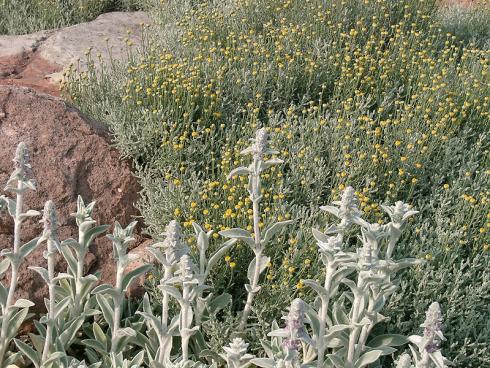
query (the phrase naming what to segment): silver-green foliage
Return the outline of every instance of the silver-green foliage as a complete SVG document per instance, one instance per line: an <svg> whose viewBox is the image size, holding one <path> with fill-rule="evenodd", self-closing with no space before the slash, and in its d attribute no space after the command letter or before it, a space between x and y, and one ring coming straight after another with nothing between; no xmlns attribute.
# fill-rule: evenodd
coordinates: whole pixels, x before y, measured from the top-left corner
<svg viewBox="0 0 490 368"><path fill-rule="evenodd" d="M21 246L21 229L23 221L30 217L40 215L38 211L30 210L23 212L23 204L24 196L27 190L35 190L36 186L34 180L29 177L29 172L31 168L29 161L29 157L26 145L22 141L17 147L14 162L15 168L8 181L5 190L15 194L15 199L5 196L0 196L0 209L7 208L9 215L14 219L14 238L12 247L4 249L0 253L3 259L0 263L0 277L10 268L10 284L8 288L0 284L1 327L0 332L0 367L8 364L14 361L18 358L18 354L9 354L9 346L11 341L17 334L17 332L22 323L30 316L28 312L29 308L34 305L31 301L23 299L14 300L14 295L16 291L19 279L19 268L24 260L40 243L39 237L33 239Z"/></svg>
<svg viewBox="0 0 490 368"><path fill-rule="evenodd" d="M260 202L262 197L261 190L261 174L267 169L274 165L282 163L282 159L274 158L266 160L263 158L268 155L275 155L280 152L269 149L268 134L265 128L258 129L255 139L252 139L253 145L242 151L241 154L252 154L253 160L249 167L239 167L231 171L228 177L231 178L237 175L247 175L249 179L248 191L253 207L253 235L247 230L236 228L220 231L220 235L245 242L251 249L255 256L248 268L247 276L251 284L246 284L247 298L239 326L239 332L244 329L250 314L254 297L260 291L259 281L260 275L266 268L271 258L264 255L264 251L265 247L272 237L293 221L287 221L277 222L269 226L262 235L259 225L261 219L260 214Z"/></svg>
<svg viewBox="0 0 490 368"><path fill-rule="evenodd" d="M297 298L291 304L282 329L274 320L268 340L261 340L263 350L256 355L247 353L248 345L244 340L255 327L250 321L260 286L260 276L269 261L264 253L269 240L292 221L277 222L260 231L261 174L268 168L281 163L269 147L267 130L263 128L258 131L251 147L241 153L254 155L250 167L240 167L230 172L230 177L246 174L249 179L249 192L253 207L254 234L239 228L221 231L221 235L230 239L212 253L208 250L211 233L194 223L197 248L195 252L185 245L183 231L175 219L168 224L162 240L149 247L149 252L164 271L157 287L161 294L161 310L155 313L156 299L145 294L140 309L125 316L123 312L128 303L126 292L132 281L149 271L152 266L144 263L126 273L126 266L139 258L127 252L136 222L132 222L125 229L116 221L111 239L116 266L115 286L106 284L95 286L99 279L96 275L85 275L84 262L88 249L95 237L106 230L108 226L96 226L92 216L94 201L86 206L80 197L75 216L79 230L79 238L60 241L57 235L57 218L52 201L46 202L43 219L44 227L42 235L19 248L20 226L23 219L40 213L36 211L21 212L24 191L35 186L27 177L27 151L24 144L19 145L15 160L16 168L6 188L17 194L17 201L4 196L0 197L2 207L7 207L14 220L15 231L13 251L3 251L2 274L11 266L11 288L1 287L2 318L0 368L21 362L21 353L12 353L10 343L33 303L22 298L13 303L13 294L16 288L18 267L27 254L44 241L48 268L30 267L48 284L47 314L35 323L39 334L30 334L30 344L15 338L16 347L37 368L72 367L153 368L176 367L216 367L245 368L252 364L264 368L283 367L354 368L381 367L383 357L394 354L398 347L410 342L416 368L445 367L449 364L440 351L442 317L438 303L434 303L427 313L423 337L373 333L374 328L388 319L380 313L397 287L397 273L404 268L420 264L419 259L394 259L396 245L410 217L418 213L400 201L393 206L382 206L392 220L387 224L369 223L361 217L354 190L349 186L344 190L341 200L320 208L340 219L338 223L328 226L323 232L313 228L325 274L324 284L311 279L303 282L319 295L311 305ZM201 326L229 306L232 298L229 294L214 295L212 286L207 284L212 269L237 242L245 242L256 256L248 267L249 284L245 286L247 293L244 310L227 326L235 331L233 341L221 351L212 351ZM55 252L62 253L68 264L66 272L55 274ZM84 357L70 356L74 344L84 347ZM403 355L397 366L410 367L410 359ZM352 244L359 244L355 253Z"/></svg>

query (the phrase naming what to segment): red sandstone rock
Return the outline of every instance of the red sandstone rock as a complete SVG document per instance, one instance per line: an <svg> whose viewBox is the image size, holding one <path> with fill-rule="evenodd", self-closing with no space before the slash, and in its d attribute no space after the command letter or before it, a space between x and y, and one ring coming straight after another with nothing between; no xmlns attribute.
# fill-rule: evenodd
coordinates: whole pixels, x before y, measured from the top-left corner
<svg viewBox="0 0 490 368"><path fill-rule="evenodd" d="M33 176L39 185L36 192L27 192L24 209L42 210L45 200L52 199L56 206L60 223L59 235L61 239L78 236L74 218L69 215L76 211L76 200L79 193L87 203L93 200L97 201L93 215L94 219L100 224L112 224L116 220L125 226L140 214L134 206L140 189L136 179L132 176L130 165L126 162L120 160L118 152L110 146L107 133L103 126L85 116L79 111L61 99L36 92L27 88L12 86L0 86L0 135L2 143L0 147L0 189L4 186L13 168L12 160L17 145L21 140L26 143L30 152ZM36 303L36 310L43 308L43 298L46 293L45 285L38 275L27 269L27 266L46 266L46 261L42 255L44 244L30 255L20 271L20 284L16 297L29 299ZM100 236L91 247L93 265L87 264L87 271L101 270L103 282L112 284L114 280L114 261L112 257L112 243L104 236ZM1 214L0 219L0 250L11 246L13 224L8 214ZM42 228L36 219L32 221L26 221L22 233L22 240L27 241L40 234ZM143 239L137 234L137 240L132 246L136 247ZM66 266L59 262L61 270Z"/></svg>

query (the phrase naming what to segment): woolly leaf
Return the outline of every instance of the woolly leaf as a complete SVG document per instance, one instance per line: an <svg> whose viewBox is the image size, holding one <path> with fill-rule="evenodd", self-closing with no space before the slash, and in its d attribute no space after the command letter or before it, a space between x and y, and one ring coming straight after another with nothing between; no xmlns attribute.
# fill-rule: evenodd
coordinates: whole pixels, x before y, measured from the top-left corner
<svg viewBox="0 0 490 368"><path fill-rule="evenodd" d="M249 175L251 172L249 168L243 167L239 167L234 169L228 174L227 178L228 180L232 178L233 176L238 175Z"/></svg>
<svg viewBox="0 0 490 368"><path fill-rule="evenodd" d="M356 362L354 366L354 368L361 368L365 367L370 364L373 363L379 359L379 357L383 355L383 351L381 350L372 350L367 352L360 356L360 357Z"/></svg>
<svg viewBox="0 0 490 368"><path fill-rule="evenodd" d="M229 240L223 244L223 246L212 255L207 264L205 275L207 276L216 263L221 259L224 255L236 241L236 239L231 239Z"/></svg>
<svg viewBox="0 0 490 368"><path fill-rule="evenodd" d="M10 261L7 257L0 262L0 277L7 271L10 265Z"/></svg>
<svg viewBox="0 0 490 368"><path fill-rule="evenodd" d="M253 283L253 279L256 265L257 257L250 262L247 275L247 276L250 281L252 285ZM270 258L266 256L262 255L259 260L259 275L265 270L267 266L270 261Z"/></svg>
<svg viewBox="0 0 490 368"><path fill-rule="evenodd" d="M272 368L276 366L275 364L275 360L274 359L266 358L253 358L255 359L251 359L250 362L251 363L259 367L266 368Z"/></svg>
<svg viewBox="0 0 490 368"><path fill-rule="evenodd" d="M27 308L31 307L35 305L34 303L26 299L21 299L23 298L19 299L15 302L14 307L21 308Z"/></svg>
<svg viewBox="0 0 490 368"><path fill-rule="evenodd" d="M264 233L264 237L262 241L264 244L271 240L273 236L279 232L288 225L294 222L291 220L287 220L289 221L284 221L275 223L266 229Z"/></svg>
<svg viewBox="0 0 490 368"><path fill-rule="evenodd" d="M40 244L39 239L40 241L40 237L36 237L30 241L21 246L21 247L19 250L19 254L21 258L25 258L28 255Z"/></svg>
<svg viewBox="0 0 490 368"><path fill-rule="evenodd" d="M96 294L96 299L101 309L103 315L110 328L112 329L114 325L114 318L113 320L114 311L113 307L110 305L105 295L101 294Z"/></svg>
<svg viewBox="0 0 490 368"><path fill-rule="evenodd" d="M255 246L255 242L249 232L243 229L237 228L232 228L234 229L224 230L219 232L220 235L229 238L231 238L244 241L245 242L251 246Z"/></svg>
<svg viewBox="0 0 490 368"><path fill-rule="evenodd" d="M132 282L135 279L149 271L152 267L152 265L146 264L132 270L126 274L124 276L122 282L122 290L124 290L125 291Z"/></svg>
<svg viewBox="0 0 490 368"><path fill-rule="evenodd" d="M38 354L32 347L18 339L14 339L14 341L17 347L33 364L36 368L38 368L39 364L40 358Z"/></svg>
<svg viewBox="0 0 490 368"><path fill-rule="evenodd" d="M368 342L367 345L371 347L375 348L383 346L400 346L405 344L409 342L408 338L406 336L395 334L383 334L385 335L380 335L375 337Z"/></svg>

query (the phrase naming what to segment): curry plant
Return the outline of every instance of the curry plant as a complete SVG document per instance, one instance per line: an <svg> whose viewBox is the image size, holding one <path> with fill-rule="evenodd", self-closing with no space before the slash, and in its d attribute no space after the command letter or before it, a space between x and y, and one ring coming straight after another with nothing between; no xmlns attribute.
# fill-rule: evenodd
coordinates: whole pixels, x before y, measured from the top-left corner
<svg viewBox="0 0 490 368"><path fill-rule="evenodd" d="M264 159L267 156L276 155L280 152L270 149L267 130L263 128L257 131L255 139L250 140L254 143L240 153L243 155L251 154L253 158L252 163L247 167L239 167L231 171L228 176L229 179L239 175L247 175L249 179L248 191L253 207L253 235L248 231L240 228L236 228L220 231L220 235L230 238L240 240L248 244L255 256L249 266L247 275L250 283L245 285L246 290L248 294L240 321L238 331L244 331L251 311L254 298L260 289L259 281L260 275L266 268L270 260L264 253L265 246L270 241L272 237L284 227L293 221L287 221L277 222L269 226L263 233L260 229L260 203L262 198L261 189L261 174L267 169L274 165L284 162L277 158Z"/></svg>
<svg viewBox="0 0 490 368"><path fill-rule="evenodd" d="M40 215L39 211L29 210L23 213L24 196L27 190L36 190L35 181L29 177L31 167L27 147L22 141L17 147L14 160L14 170L7 183L5 190L15 194L15 199L2 195L0 199L0 210L6 208L14 221L14 236L12 248L3 249L0 254L4 258L0 263L0 277L10 268L10 284L8 289L0 283L1 328L0 333L0 368L9 365L18 358L18 354L12 354L7 358L7 354L11 340L15 337L20 326L28 316L29 307L35 305L30 301L23 299L14 300L14 295L16 291L19 279L19 268L25 259L41 242L38 236L21 246L21 233L22 223L30 217Z"/></svg>

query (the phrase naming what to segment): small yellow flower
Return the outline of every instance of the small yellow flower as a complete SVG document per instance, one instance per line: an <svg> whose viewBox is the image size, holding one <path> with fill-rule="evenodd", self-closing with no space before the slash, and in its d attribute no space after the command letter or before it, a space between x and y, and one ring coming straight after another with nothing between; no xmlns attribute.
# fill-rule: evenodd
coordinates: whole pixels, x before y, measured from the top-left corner
<svg viewBox="0 0 490 368"><path fill-rule="evenodd" d="M231 258L228 254L226 257L225 255L225 262L230 262Z"/></svg>
<svg viewBox="0 0 490 368"><path fill-rule="evenodd" d="M230 268L232 268L232 269L236 267L236 263L232 261L232 262L229 263Z"/></svg>

